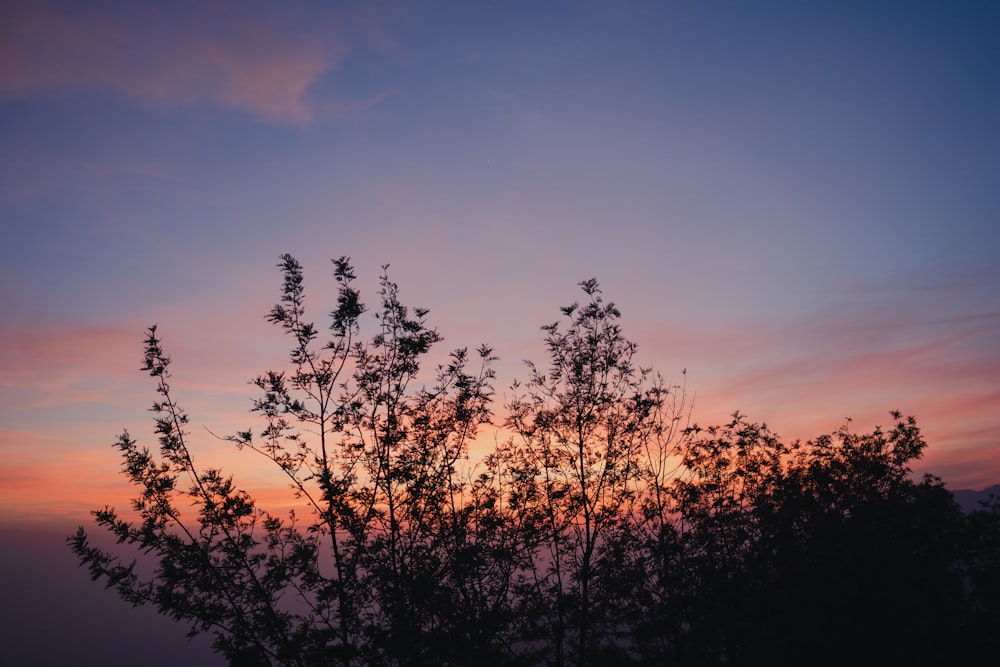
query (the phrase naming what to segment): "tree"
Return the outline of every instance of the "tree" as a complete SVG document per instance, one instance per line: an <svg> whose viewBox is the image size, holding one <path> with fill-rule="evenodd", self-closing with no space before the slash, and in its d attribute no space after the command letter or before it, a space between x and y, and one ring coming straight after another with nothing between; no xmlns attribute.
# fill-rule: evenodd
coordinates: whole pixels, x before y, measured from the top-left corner
<svg viewBox="0 0 1000 667"><path fill-rule="evenodd" d="M558 321L543 327L549 360L547 372L528 362L529 378L523 386L515 382L514 395L507 407L507 424L519 440L515 445L537 484L534 494L545 531L539 540L540 552L533 553L532 572L543 599L553 603L546 611L557 666L567 662L566 649L571 648L576 664L583 665L612 638L598 634L613 628L599 628L601 617L595 611L595 602L607 599L606 595L594 596L608 577L599 567L605 554L613 553L612 537L631 514L643 476L642 459L647 444L663 436L665 400L669 392L661 377L634 364L636 345L624 337L619 323L620 313L613 303L605 303L596 279L579 284L590 301L582 306L575 303L561 310L568 323L564 330Z"/></svg>
<svg viewBox="0 0 1000 667"><path fill-rule="evenodd" d="M987 655L996 655L1000 648L1000 498L992 494L987 501L982 502L980 508L969 513L962 547L962 573L969 583L967 632L969 636L977 641L968 641L969 649L966 654L971 658Z"/></svg>
<svg viewBox="0 0 1000 667"><path fill-rule="evenodd" d="M469 443L491 419L493 350L458 348L433 370L424 370L430 352L442 339L422 309L407 308L383 266L377 303L369 319L347 257L333 261L338 293L325 333L306 317L303 270L296 260L284 254L282 299L266 316L292 340L288 369L256 375L252 411L263 425L224 437L238 448L266 458L283 474L302 507L281 517L268 512L221 470L196 466L186 413L170 388L170 363L155 325L145 333L143 370L153 378L158 396L153 408L159 447L154 453L124 432L117 441L125 476L138 488L129 514L107 507L94 512L97 525L112 532L137 559L93 546L84 527L67 539L82 565L133 604L150 604L199 633L213 633L216 647L234 665L355 665L818 664L968 661L1000 646L997 564L1000 560L1000 502L964 516L939 478L913 479L911 465L927 447L914 419L893 412L893 427L855 434L848 425L812 440L788 442L737 412L728 424L703 428L691 424L685 389L636 364L637 346L622 333L618 308L605 301L595 279L582 282L586 303L563 307L560 320L543 327L547 367L527 363L528 378L512 387L497 445L478 462L468 462Z"/></svg>
<svg viewBox="0 0 1000 667"><path fill-rule="evenodd" d="M160 444L158 457L124 433L119 440L126 475L141 491L132 504L139 520L129 521L108 507L95 513L98 523L158 562L152 577L139 577L135 565L90 545L83 527L71 539L72 548L94 579L102 578L132 604L155 604L162 612L192 624L192 633L210 631L216 635L215 647L235 662L271 664L400 664L426 662L434 634L449 634L443 614L456 591L446 566L462 530L456 466L479 425L489 420L493 354L485 345L478 349L479 369L469 372L469 351L459 348L438 370L433 387L412 389L422 359L441 336L425 324L426 309L410 310L399 301L397 286L383 273L374 336L358 341L363 304L353 286L354 271L346 257L333 262L339 289L337 307L330 315L330 338L320 346L318 327L305 319L303 276L300 265L289 255L282 256L283 298L267 317L292 338L291 373L267 371L253 382L263 392L252 408L267 424L257 437L248 429L227 439L274 462L313 515L304 531L296 514L283 519L268 514L218 470L198 470L189 447L188 418L176 402L168 384L170 359L163 351L155 326L148 330L144 368L156 381L161 400L154 405ZM184 518L185 504L199 511L195 523Z"/></svg>
<svg viewBox="0 0 1000 667"><path fill-rule="evenodd" d="M847 426L811 441L785 444L764 425L752 423L737 413L729 424L700 431L683 446L683 472L672 484L679 514L675 568L681 579L667 597L685 620L685 628L670 640L678 663L779 664L880 664L899 661L910 665L953 661L970 638L963 633L965 592L960 574L962 517L953 499L937 479L929 477L917 483L910 478L910 464L926 447L914 420L896 413L892 430L853 434Z"/></svg>

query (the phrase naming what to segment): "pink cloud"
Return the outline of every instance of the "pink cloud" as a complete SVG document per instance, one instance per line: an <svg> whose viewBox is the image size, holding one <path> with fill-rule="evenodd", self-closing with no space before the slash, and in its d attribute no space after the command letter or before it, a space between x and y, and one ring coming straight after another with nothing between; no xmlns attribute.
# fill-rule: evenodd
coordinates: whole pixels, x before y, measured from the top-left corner
<svg viewBox="0 0 1000 667"><path fill-rule="evenodd" d="M137 492L120 473L118 453L111 447L81 446L80 442L47 435L21 431L0 430L0 453L4 461L0 468L0 524L63 520L88 524L90 511L110 504L128 516L130 499ZM237 485L250 491L261 508L280 513L292 507L302 508L279 474L274 474L262 459L249 452L226 456L233 449L228 443L205 447L206 442L191 442L198 467L221 466L227 474L233 474Z"/></svg>
<svg viewBox="0 0 1000 667"><path fill-rule="evenodd" d="M907 311L828 312L809 322L786 322L782 324L717 326L706 332L682 323L672 330L648 329L637 336L643 361L664 369L669 376L672 369L655 358L668 356L674 366L680 359L688 369L688 387L696 393L695 420L703 425L723 421L737 408L752 419L766 422L786 439L810 438L837 428L850 416L854 431L892 423L888 412L894 408L916 417L929 444L924 460L916 463L915 470L943 475L952 488L981 488L1000 481L1000 426L997 417L1000 395L995 379L1000 375L1000 360L994 353L1000 332L1000 314L988 312L968 317L927 316L917 309Z"/></svg>
<svg viewBox="0 0 1000 667"><path fill-rule="evenodd" d="M40 327L31 329L0 329L0 395L4 396L8 407L14 402L23 407L56 401L63 404L106 397L110 390L136 378L141 356L140 331L95 327Z"/></svg>
<svg viewBox="0 0 1000 667"><path fill-rule="evenodd" d="M58 516L79 519L85 518L91 509L121 500L127 506L126 483L116 472L117 465L109 446L108 456L99 457L85 449L80 449L79 444L42 434L20 431L0 430L0 452L4 458L0 469L0 516L5 522L46 519Z"/></svg>
<svg viewBox="0 0 1000 667"><path fill-rule="evenodd" d="M310 98L309 87L341 60L349 48L338 26L325 21L304 26L296 25L291 11L263 13L258 5L218 2L196 3L182 9L171 3L123 3L111 12L106 4L97 9L92 4L64 7L14 1L0 10L0 96L14 98L88 90L111 91L144 105L162 108L207 104L245 111L265 120L278 123L309 123L319 113L353 111L379 103L382 93L349 102L336 100L320 103Z"/></svg>
<svg viewBox="0 0 1000 667"><path fill-rule="evenodd" d="M993 445L974 448L951 449L949 450L929 448L925 459L916 467L918 472L927 472L942 477L951 490L964 489L981 490L993 485L1000 477L1000 445L994 438Z"/></svg>
<svg viewBox="0 0 1000 667"><path fill-rule="evenodd" d="M68 322L48 321L20 327L0 327L0 394L5 408L31 409L87 402L110 403L138 396L141 406L155 398L153 381L141 369L147 323L130 326L89 326ZM234 341L232 334L258 313L244 310L230 311L200 319L194 328L190 323L190 312L168 308L158 333L174 362L172 383L184 403L197 410L199 397L229 395L245 403L252 390L248 383L254 376L273 366L281 367L287 355L287 343L282 340L250 340L239 337ZM268 324L261 322L259 330L266 333Z"/></svg>

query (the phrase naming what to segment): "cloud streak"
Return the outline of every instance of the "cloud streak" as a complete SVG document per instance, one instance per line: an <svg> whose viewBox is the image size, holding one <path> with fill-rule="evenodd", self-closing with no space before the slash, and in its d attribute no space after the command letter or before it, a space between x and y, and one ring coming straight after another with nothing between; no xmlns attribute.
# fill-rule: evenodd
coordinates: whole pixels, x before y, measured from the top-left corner
<svg viewBox="0 0 1000 667"><path fill-rule="evenodd" d="M377 104L383 97L377 93L360 100L317 100L309 90L329 69L337 67L350 49L337 24L324 19L305 29L291 12L265 14L251 3L206 2L202 3L130 3L70 6L14 1L0 8L0 98L17 99L62 95L92 90L112 92L144 106L167 109L207 104L246 112L269 123L306 124L325 112L347 112Z"/></svg>
<svg viewBox="0 0 1000 667"><path fill-rule="evenodd" d="M808 439L832 430L853 419L852 429L861 431L889 423L888 411L897 409L916 416L929 444L926 457L915 469L945 476L953 488L983 488L1000 474L1000 464L995 463L1000 446L1000 430L994 417L1000 398L995 382L1000 366L994 352L1000 339L1000 313L989 311L955 315L925 312L914 306L898 310L851 304L807 318L769 324L738 322L709 331L681 327L673 330L640 328L637 338L643 358L666 352L689 368L688 388L696 394L695 420L705 425L722 421L736 409L756 420L765 420L786 439Z"/></svg>
<svg viewBox="0 0 1000 667"><path fill-rule="evenodd" d="M131 384L137 374L133 370L138 367L138 335L129 330L97 327L71 327L39 330L0 328L0 392L8 409L15 407L19 409L108 399L110 394L121 390L124 384Z"/></svg>

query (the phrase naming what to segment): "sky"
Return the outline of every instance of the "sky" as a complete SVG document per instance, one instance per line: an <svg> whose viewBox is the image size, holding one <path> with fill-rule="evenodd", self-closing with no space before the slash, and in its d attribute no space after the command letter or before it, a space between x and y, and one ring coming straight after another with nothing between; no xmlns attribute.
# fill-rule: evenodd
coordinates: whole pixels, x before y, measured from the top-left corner
<svg viewBox="0 0 1000 667"><path fill-rule="evenodd" d="M558 308L584 297L577 284L593 276L622 311L625 334L639 345L639 361L686 385L696 423L720 423L737 409L789 439L814 437L850 422L853 431L889 424L891 409L916 416L930 445L915 471L939 474L952 489L981 489L1000 482L1000 119L1000 6L993 2L315 2L65 2L8 0L0 5L0 527L10 536L66 534L104 504L126 506L129 495L111 444L124 428L151 445L153 385L140 371L143 330L155 322L174 363L174 391L191 416L197 460L238 472L252 489L276 484L270 471L211 436L249 427L250 378L285 362L287 344L263 316L280 297L279 255L290 252L305 266L308 304L319 323L334 302L331 257L351 256L363 294L374 297L383 264L409 304L427 307L448 348L491 344L498 355L497 414L510 381L526 376L523 359L545 363L541 326L558 318Z"/></svg>

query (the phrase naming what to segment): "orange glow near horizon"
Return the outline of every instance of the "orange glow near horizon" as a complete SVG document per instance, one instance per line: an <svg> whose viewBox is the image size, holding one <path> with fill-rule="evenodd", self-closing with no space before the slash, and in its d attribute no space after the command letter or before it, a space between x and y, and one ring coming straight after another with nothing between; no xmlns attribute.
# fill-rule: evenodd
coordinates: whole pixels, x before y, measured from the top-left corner
<svg viewBox="0 0 1000 667"><path fill-rule="evenodd" d="M136 368L140 339L134 331L60 328L41 334L0 328L6 352L1 382L28 424L34 415L47 422L46 430L10 429L0 431L0 451L5 455L0 475L0 520L86 521L90 510L109 504L127 509L131 490L119 473L117 453L110 445L125 427L142 443L155 450L151 421L145 411L155 396L151 382ZM841 354L841 360L800 365L794 358L772 365L762 364L699 381L698 366L693 364L688 376L690 397L693 401L692 420L702 425L725 422L736 408L755 421L766 421L781 438L806 440L835 430L851 417L853 430L862 431L890 422L888 411L895 408L917 417L929 446L913 469L943 476L950 488L980 489L1000 481L1000 458L995 455L1000 435L993 406L1000 404L1000 393L982 383L983 364L952 362L952 372L934 393L923 390L939 376L952 342L915 347ZM254 390L245 381L254 372L241 369L246 349L231 358L226 347L198 351L198 342L173 336L175 346L196 354L199 364L176 358L183 373L170 380L179 400L192 419L191 448L200 467L220 467L259 500L262 508L287 508L294 504L283 477L262 458L213 437L260 424L246 409ZM678 348L687 347L713 365L739 367L744 348L763 345L743 337L733 346L718 338L702 348L685 345L684 340L659 341L681 356ZM506 434L487 425L469 449L472 466ZM509 378L497 379L493 421L503 422L503 401ZM640 330L653 344L639 345L642 362L655 356L656 333ZM986 370L1000 374L1000 360L993 359ZM535 361L544 365L539 337ZM730 350L727 358L712 354L714 350Z"/></svg>

